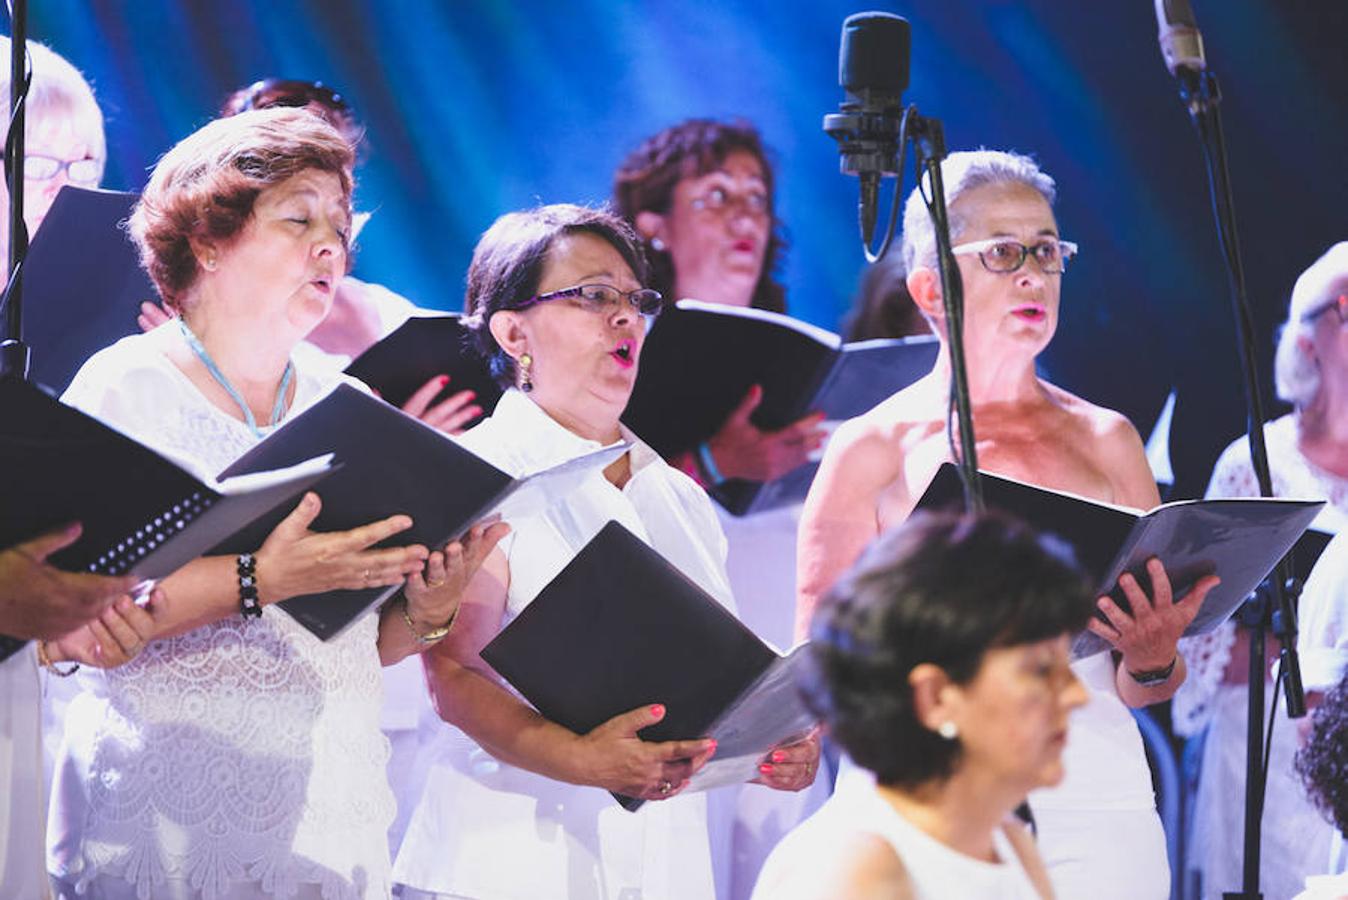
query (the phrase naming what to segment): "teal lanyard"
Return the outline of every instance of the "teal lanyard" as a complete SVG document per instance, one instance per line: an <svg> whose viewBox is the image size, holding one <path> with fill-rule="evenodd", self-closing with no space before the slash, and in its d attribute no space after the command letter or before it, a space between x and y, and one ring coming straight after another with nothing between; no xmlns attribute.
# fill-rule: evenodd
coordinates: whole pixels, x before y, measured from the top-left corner
<svg viewBox="0 0 1348 900"><path fill-rule="evenodd" d="M244 415L247 426L256 437L261 438L262 434L248 405L242 396L221 371L199 340L180 316L178 322L181 330L190 347L212 376L237 404ZM277 394L269 426L275 426L284 415L286 405L285 398L294 373L293 364L288 361Z"/></svg>

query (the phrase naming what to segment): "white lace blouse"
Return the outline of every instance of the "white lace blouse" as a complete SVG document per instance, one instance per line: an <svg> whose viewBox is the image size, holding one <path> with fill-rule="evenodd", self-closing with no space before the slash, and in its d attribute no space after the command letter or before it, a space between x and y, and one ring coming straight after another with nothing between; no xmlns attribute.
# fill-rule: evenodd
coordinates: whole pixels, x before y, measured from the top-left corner
<svg viewBox="0 0 1348 900"><path fill-rule="evenodd" d="M175 637L152 642L134 662L112 671L81 670L82 691L67 712L65 740L55 776L48 844L48 870L78 887L103 884L123 894L130 885L140 899L161 896L166 881L204 900L225 896L289 897L302 888L329 898L388 898L391 888L386 832L395 812L384 770L388 749L379 727L381 688L376 615L367 616L338 638L323 643L271 605L258 620L231 616ZM176 327L162 327L148 334L128 337L90 358L62 398L205 476L215 475L257 442L246 426L212 406L163 353L169 342L182 340ZM344 376L297 369L292 416L326 395Z"/></svg>
<svg viewBox="0 0 1348 900"><path fill-rule="evenodd" d="M1325 499L1328 503L1313 526L1329 532L1341 531L1348 522L1348 480L1321 469L1302 455L1297 444L1297 426L1295 414L1289 414L1265 424L1264 430L1274 497ZM1208 634L1180 640L1180 648L1185 657L1189 674L1173 700L1172 715L1176 732L1185 738L1197 735L1207 726L1212 714L1213 701L1235 645L1236 624L1229 621ZM1243 435L1228 446L1217 460L1206 493L1207 497L1259 497L1260 491L1251 461L1247 438Z"/></svg>

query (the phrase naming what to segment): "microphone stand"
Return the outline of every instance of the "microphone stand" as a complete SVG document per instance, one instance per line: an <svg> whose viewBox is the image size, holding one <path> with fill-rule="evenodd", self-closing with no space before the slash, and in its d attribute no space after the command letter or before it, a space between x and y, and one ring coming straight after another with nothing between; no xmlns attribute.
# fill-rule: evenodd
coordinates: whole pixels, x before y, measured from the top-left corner
<svg viewBox="0 0 1348 900"><path fill-rule="evenodd" d="M10 120L5 142L4 161L4 175L9 195L8 281L0 305L4 312L3 322L0 326L0 378L13 377L25 379L28 374L30 351L22 339L22 264L28 248L28 238L23 218L26 99L29 83L26 48L27 0L12 0L11 15L11 65Z"/></svg>
<svg viewBox="0 0 1348 900"><path fill-rule="evenodd" d="M1262 726L1264 699L1264 663L1266 635L1270 625L1281 642L1279 680L1283 681L1289 718L1305 716L1305 701L1296 642L1297 627L1293 603L1298 587L1288 556L1245 603L1239 619L1249 630L1248 718L1242 890L1223 894L1224 900L1260 900L1259 880L1262 818L1266 786L1267 746L1271 745L1277 702L1274 696L1266 744ZM1251 462L1263 497L1273 496L1263 427L1264 413L1252 335L1253 327L1240 251L1224 137L1219 108L1222 97L1216 77L1205 69L1182 67L1177 70L1181 96L1202 145L1219 242L1227 269L1228 285L1244 378Z"/></svg>

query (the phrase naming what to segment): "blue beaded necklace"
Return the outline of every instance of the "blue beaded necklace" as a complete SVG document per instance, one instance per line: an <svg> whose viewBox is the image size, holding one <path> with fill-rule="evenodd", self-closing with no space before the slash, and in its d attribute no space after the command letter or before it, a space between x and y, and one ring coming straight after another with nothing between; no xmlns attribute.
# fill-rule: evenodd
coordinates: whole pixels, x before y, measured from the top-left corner
<svg viewBox="0 0 1348 900"><path fill-rule="evenodd" d="M219 368L202 344L183 319L179 316L178 323L182 332L190 347L212 376L236 403L244 415L246 424L253 434L259 438L263 436L246 401ZM288 361L278 390L269 425L274 427L286 412L286 395L294 373L293 363Z"/></svg>

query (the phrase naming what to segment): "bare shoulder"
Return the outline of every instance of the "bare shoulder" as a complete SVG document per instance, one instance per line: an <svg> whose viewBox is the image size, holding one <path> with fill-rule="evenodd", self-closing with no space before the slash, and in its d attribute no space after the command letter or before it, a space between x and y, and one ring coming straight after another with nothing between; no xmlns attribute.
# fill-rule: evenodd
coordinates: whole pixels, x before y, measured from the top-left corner
<svg viewBox="0 0 1348 900"><path fill-rule="evenodd" d="M830 440L821 467L823 471L845 471L849 480L866 483L876 488L883 487L896 479L901 474L906 449L915 435L924 433L940 420L941 408L932 408L930 386L924 379L893 395L869 411L840 425Z"/></svg>
<svg viewBox="0 0 1348 900"><path fill-rule="evenodd" d="M1159 500L1141 436L1130 420L1120 412L1088 401L1059 387L1043 382L1050 397L1069 421L1064 424L1064 430L1071 433L1079 450L1092 458L1099 469L1107 475L1112 484L1113 501L1145 509L1156 505Z"/></svg>

